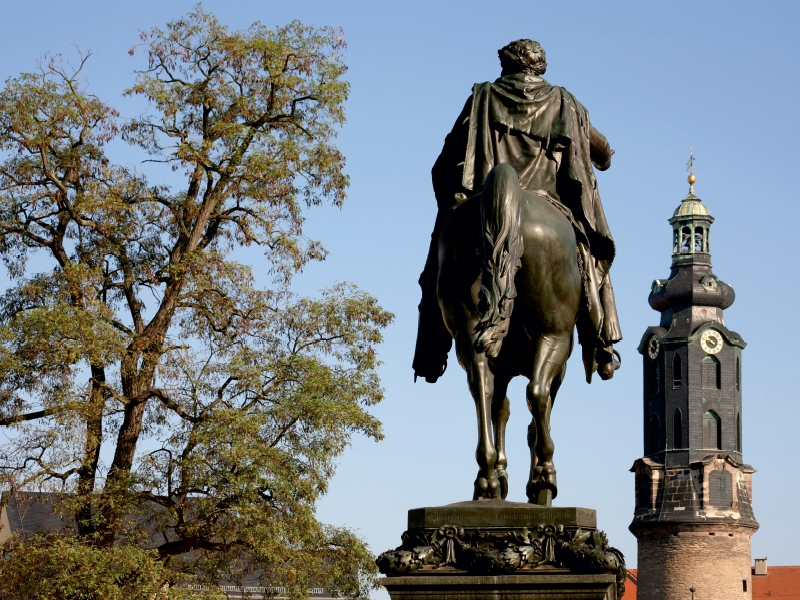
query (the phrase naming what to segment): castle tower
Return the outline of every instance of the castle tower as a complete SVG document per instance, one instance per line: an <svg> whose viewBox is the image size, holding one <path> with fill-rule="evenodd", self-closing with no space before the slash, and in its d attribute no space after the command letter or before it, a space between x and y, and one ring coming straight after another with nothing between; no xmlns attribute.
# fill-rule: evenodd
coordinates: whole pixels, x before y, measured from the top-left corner
<svg viewBox="0 0 800 600"><path fill-rule="evenodd" d="M654 280L649 298L650 306L661 313L660 325L646 329L638 348L644 362L643 421L644 457L636 460L631 470L635 473L635 515L629 528L638 540L638 599L643 600L688 600L693 588L695 600L751 599L750 538L759 526L752 511L752 469L742 459L742 352L746 343L725 325L722 312L733 304L735 297L732 287L718 279L711 271L710 227L714 220L694 191L695 174L689 176L690 190L669 220L672 230L672 264L669 279Z"/></svg>

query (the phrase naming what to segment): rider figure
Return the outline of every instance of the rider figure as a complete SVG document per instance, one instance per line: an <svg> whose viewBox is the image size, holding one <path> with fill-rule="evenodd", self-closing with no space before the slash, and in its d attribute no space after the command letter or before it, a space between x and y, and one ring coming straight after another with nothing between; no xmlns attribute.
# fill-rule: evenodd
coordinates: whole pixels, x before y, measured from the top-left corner
<svg viewBox="0 0 800 600"><path fill-rule="evenodd" d="M577 324L588 383L595 369L603 379L610 379L619 364L614 358L613 344L622 339L609 272L616 250L602 207L591 165L601 171L609 169L613 152L605 137L590 124L587 110L565 89L551 85L540 76L546 71L545 52L537 42L524 39L512 42L498 51L502 70L501 77L492 83L476 84L452 130L446 137L442 151L431 171L438 211L426 264L419 280L422 291L416 348L413 366L415 374L433 383L444 371L452 339L444 324L436 293L438 270L438 238L443 224L455 208L469 197L479 194L487 175L495 164L508 163L516 170L522 187L545 197L564 213L574 226L578 246L578 259L583 279L583 298Z"/></svg>

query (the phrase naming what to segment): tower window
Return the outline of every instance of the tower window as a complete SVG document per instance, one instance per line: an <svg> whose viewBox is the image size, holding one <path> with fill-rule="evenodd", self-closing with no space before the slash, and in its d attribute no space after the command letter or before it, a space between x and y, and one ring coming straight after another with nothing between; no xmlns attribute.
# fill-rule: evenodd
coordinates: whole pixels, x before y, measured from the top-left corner
<svg viewBox="0 0 800 600"><path fill-rule="evenodd" d="M738 452L742 452L742 436L741 421L741 417L740 413L737 413L736 422L736 435L737 433L736 445Z"/></svg>
<svg viewBox="0 0 800 600"><path fill-rule="evenodd" d="M637 473L635 477L635 485L636 505L635 510L638 511L644 509L648 509L652 508L652 486L650 477L643 473Z"/></svg>
<svg viewBox="0 0 800 600"><path fill-rule="evenodd" d="M713 356L706 356L702 361L702 389L721 389L721 366L719 360Z"/></svg>
<svg viewBox="0 0 800 600"><path fill-rule="evenodd" d="M702 227L695 227L694 244L694 252L703 252L705 247L704 240L704 232Z"/></svg>
<svg viewBox="0 0 800 600"><path fill-rule="evenodd" d="M673 449L680 449L684 447L682 433L683 433L682 422L682 415L680 410L677 407L674 412L673 421Z"/></svg>
<svg viewBox="0 0 800 600"><path fill-rule="evenodd" d="M680 389L682 386L682 363L680 355L677 353L675 353L673 359L673 389Z"/></svg>
<svg viewBox="0 0 800 600"><path fill-rule="evenodd" d="M721 449L721 423L719 415L714 410L709 410L703 416L703 449Z"/></svg>
<svg viewBox="0 0 800 600"><path fill-rule="evenodd" d="M647 442L647 449L646 451L648 455L654 454L660 451L661 447L660 432L660 423L657 415L653 414L650 419L649 435Z"/></svg>
<svg viewBox="0 0 800 600"><path fill-rule="evenodd" d="M690 227L683 227L681 231L681 235L682 239L681 244L681 253L687 253L691 252L692 234Z"/></svg>
<svg viewBox="0 0 800 600"><path fill-rule="evenodd" d="M741 378L740 367L740 361L739 357L736 358L735 369L735 383L736 391L740 391L740 382Z"/></svg>

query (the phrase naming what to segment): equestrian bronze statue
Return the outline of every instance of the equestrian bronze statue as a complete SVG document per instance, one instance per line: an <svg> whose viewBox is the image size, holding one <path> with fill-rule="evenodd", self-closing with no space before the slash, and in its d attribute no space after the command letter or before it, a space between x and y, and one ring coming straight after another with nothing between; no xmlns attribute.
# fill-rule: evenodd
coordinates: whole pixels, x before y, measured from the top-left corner
<svg viewBox="0 0 800 600"><path fill-rule="evenodd" d="M545 51L533 40L517 40L499 51L502 73L498 80L475 85L431 172L439 210L425 267L419 281L423 290L413 371L432 384L445 370L448 353L454 338L458 361L465 370L478 415L477 475L473 499L506 498L507 490L505 427L509 415L508 384L517 374L529 378L526 395L533 419L527 432L532 464L526 491L530 503L549 505L558 492L549 417L573 347L573 330L577 328L588 383L596 371L602 379L610 379L620 364L613 344L622 339L609 272L616 251L598 193L593 169L609 169L613 152L605 138L590 124L588 111L565 89L551 85L541 77L546 68Z"/></svg>

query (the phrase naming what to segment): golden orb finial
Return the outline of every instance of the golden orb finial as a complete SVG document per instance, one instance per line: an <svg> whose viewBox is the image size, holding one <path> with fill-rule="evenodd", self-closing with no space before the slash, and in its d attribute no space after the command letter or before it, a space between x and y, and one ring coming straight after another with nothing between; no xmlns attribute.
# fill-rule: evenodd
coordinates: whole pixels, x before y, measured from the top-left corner
<svg viewBox="0 0 800 600"><path fill-rule="evenodd" d="M687 180L690 185L690 194L693 194L694 190L693 189L693 185L696 180L693 170L693 165L695 158L693 155L693 148L690 148L690 158L687 164L687 168L690 172L690 174L687 179Z"/></svg>
<svg viewBox="0 0 800 600"><path fill-rule="evenodd" d="M692 172L688 177L687 179L689 184L694 184L696 180L696 177Z"/></svg>

